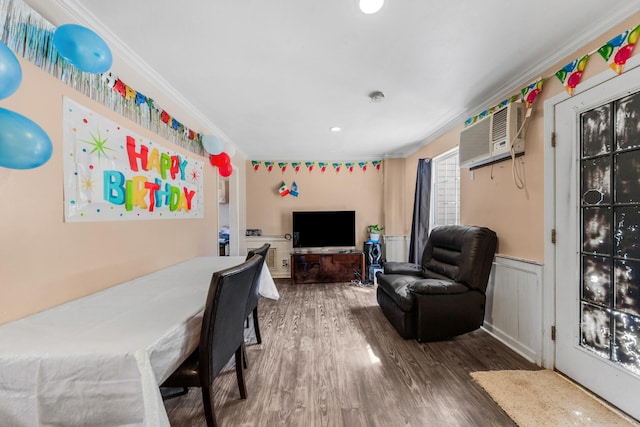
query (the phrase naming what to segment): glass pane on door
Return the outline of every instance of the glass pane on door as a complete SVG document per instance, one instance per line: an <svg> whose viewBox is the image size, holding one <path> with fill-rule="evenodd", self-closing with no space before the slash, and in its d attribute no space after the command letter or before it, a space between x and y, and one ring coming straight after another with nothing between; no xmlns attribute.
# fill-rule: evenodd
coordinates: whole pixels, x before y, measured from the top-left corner
<svg viewBox="0 0 640 427"><path fill-rule="evenodd" d="M636 374L640 374L640 92L598 107L581 114L580 187L581 241L580 346Z"/></svg>

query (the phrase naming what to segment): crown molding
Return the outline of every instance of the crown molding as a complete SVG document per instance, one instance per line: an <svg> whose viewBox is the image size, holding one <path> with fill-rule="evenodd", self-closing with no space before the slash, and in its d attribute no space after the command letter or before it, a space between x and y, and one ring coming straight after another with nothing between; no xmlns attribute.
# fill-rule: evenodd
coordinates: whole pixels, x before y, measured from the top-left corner
<svg viewBox="0 0 640 427"><path fill-rule="evenodd" d="M460 125L475 113L482 111L493 105L497 104L500 100L508 97L518 90L540 77L542 74L564 58L601 36L607 31L639 11L638 2L633 0L618 8L608 17L602 20L596 25L590 27L578 37L571 42L566 44L532 68L515 76L485 97L479 102L467 108L461 113L457 115L450 120L445 122L423 140L404 153L407 157L413 154L426 145ZM609 40L602 40L604 44Z"/></svg>
<svg viewBox="0 0 640 427"><path fill-rule="evenodd" d="M65 18L92 29L104 39L112 51L114 58L130 67L130 72L138 78L145 80L156 93L149 95L154 99L161 99L166 100L166 111L170 112L172 106L189 116L202 127L201 132L205 134L213 134L223 139L226 143L234 145L237 151L237 144L205 115L191 104L176 88L136 54L133 50L118 37L98 18L94 15L79 0L27 0L34 10L42 9L49 12L50 17L45 16L46 19L57 21L51 23L57 26L62 24ZM117 76L119 76L118 70L111 70ZM51 9L56 8L60 10L55 12ZM160 100L159 105L165 104Z"/></svg>

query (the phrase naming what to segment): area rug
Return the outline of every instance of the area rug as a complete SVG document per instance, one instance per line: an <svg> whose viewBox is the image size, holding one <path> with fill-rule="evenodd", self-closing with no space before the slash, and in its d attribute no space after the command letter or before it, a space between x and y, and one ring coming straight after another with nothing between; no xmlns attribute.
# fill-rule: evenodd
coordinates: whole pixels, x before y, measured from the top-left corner
<svg viewBox="0 0 640 427"><path fill-rule="evenodd" d="M477 383L484 388L493 399L520 427L563 426L636 426L640 425L600 400L592 394L552 370L525 371L517 370L502 371L472 372L471 375Z"/></svg>

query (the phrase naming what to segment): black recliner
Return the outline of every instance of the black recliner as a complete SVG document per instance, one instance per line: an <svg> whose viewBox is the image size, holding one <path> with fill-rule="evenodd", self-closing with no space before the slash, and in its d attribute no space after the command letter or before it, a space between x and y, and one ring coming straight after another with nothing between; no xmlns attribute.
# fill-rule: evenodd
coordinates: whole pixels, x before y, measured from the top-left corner
<svg viewBox="0 0 640 427"><path fill-rule="evenodd" d="M420 342L441 339L469 332L479 328L483 324L486 298L485 294L491 269L497 246L497 237L495 232L485 227L457 225L435 227L430 234L423 253L421 264L394 262L388 262L383 265L384 271L377 272L377 300L383 312L401 336L406 339L416 338Z"/></svg>

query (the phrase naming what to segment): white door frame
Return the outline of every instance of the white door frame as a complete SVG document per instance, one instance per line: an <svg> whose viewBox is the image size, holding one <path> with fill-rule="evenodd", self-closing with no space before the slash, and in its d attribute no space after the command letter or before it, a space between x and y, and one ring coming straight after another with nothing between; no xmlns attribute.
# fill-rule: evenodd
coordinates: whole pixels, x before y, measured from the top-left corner
<svg viewBox="0 0 640 427"><path fill-rule="evenodd" d="M236 256L242 256L246 254L246 246L244 237L246 226L246 205L245 176L244 162L241 159L240 162L231 164L233 171L231 175L227 178L228 186L227 202L228 206L229 246L227 255ZM217 202L217 224L216 233L220 232L220 204ZM216 182L219 192L219 184L222 177L216 176ZM220 255L218 244L218 255ZM236 166L240 163L240 167Z"/></svg>
<svg viewBox="0 0 640 427"><path fill-rule="evenodd" d="M552 327L555 327L555 311L556 307L555 294L556 287L555 272L555 246L551 241L551 234L555 226L555 150L552 146L552 137L555 127L555 106L571 97L565 91L545 101L544 107L544 242L543 298L542 303L543 326L542 337L542 367L553 370L555 363L555 344L551 336ZM576 88L574 95L584 92L618 76L610 68L603 72L579 84ZM625 66L625 72L640 66L640 55L629 58Z"/></svg>
<svg viewBox="0 0 640 427"><path fill-rule="evenodd" d="M229 177L229 216L230 238L229 247L230 255L234 256L245 255L246 251L246 247L244 239L246 226L246 220L244 214L246 212L245 183L244 177L245 173L244 162L240 166L239 163L232 163L233 172Z"/></svg>

